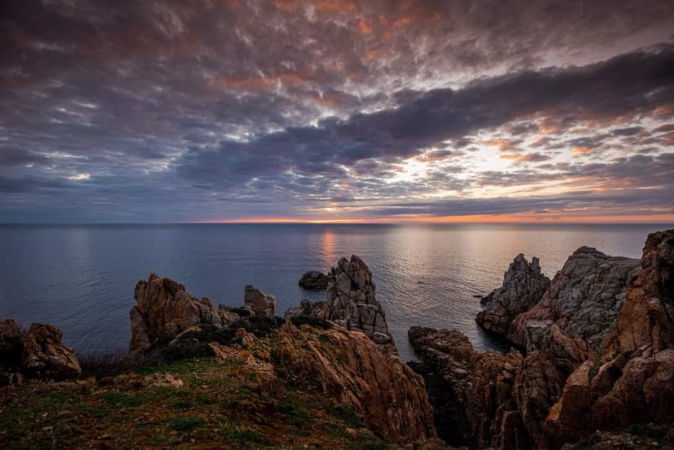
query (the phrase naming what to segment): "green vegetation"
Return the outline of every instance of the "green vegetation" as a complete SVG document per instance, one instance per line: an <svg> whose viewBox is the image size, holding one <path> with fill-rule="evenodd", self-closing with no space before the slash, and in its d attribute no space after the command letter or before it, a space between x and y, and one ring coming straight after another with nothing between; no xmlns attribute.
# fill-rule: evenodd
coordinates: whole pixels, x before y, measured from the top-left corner
<svg viewBox="0 0 674 450"><path fill-rule="evenodd" d="M112 383L105 380L65 384L26 384L19 388L0 390L0 448L15 449L69 448L76 447L178 447L185 448L205 442L214 447L222 445L238 449L281 448L298 448L329 445L330 448L352 450L375 450L391 448L388 444L362 428L361 421L352 409L343 405L336 405L324 396L303 391L298 385L282 378L268 385L244 363L234 360L221 364L211 357L200 357L134 369L140 375L167 373L183 381L183 387L125 385L123 381Z"/></svg>

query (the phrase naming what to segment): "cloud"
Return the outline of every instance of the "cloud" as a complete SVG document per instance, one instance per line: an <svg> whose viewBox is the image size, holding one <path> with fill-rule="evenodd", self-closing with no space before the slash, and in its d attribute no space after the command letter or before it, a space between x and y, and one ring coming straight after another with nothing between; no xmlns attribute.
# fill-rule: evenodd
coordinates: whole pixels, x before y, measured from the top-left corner
<svg viewBox="0 0 674 450"><path fill-rule="evenodd" d="M272 2L202 1L123 2L80 0L9 0L3 8L0 30L0 221L57 220L169 221L290 215L301 219L318 215L332 201L342 217L367 216L382 207L405 199L461 197L476 204L490 205L476 196L495 196L493 189L508 189L508 195L522 195L530 189L542 189L550 196L554 188L620 190L625 183L667 190L674 136L669 124L674 116L674 48L671 43L674 3L665 1L584 2L582 10L556 0L542 0L526 6L514 1L487 0L478 14L470 2L389 1L373 2L283 0ZM620 164L648 169L649 178L617 170ZM672 205L666 196L655 196L663 209ZM626 209L631 205L627 194L620 196ZM600 199L588 205L599 209Z"/></svg>

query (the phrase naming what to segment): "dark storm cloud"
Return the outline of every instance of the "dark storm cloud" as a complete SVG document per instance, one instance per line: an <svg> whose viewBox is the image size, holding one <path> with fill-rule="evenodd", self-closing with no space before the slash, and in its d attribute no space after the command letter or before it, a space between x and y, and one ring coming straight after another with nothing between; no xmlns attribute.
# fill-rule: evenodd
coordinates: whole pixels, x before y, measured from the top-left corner
<svg viewBox="0 0 674 450"><path fill-rule="evenodd" d="M361 160L376 158L383 159L407 158L416 155L423 149L451 139L461 139L480 130L491 129L540 112L555 115L575 114L576 120L609 120L628 114L650 114L657 108L674 102L674 47L667 47L651 53L634 53L582 68L552 69L536 72L526 72L473 83L460 90L442 89L429 91L394 109L370 114L356 114L343 121L323 121L316 127L290 128L244 144L225 142L217 149L195 150L188 153L180 164L177 172L187 177L194 177L221 185L287 170L303 173L323 173L336 177L344 174L341 166L352 166ZM556 147L582 147L592 149L600 146L607 134L569 140ZM541 155L537 161L546 160Z"/></svg>
<svg viewBox="0 0 674 450"><path fill-rule="evenodd" d="M374 204L450 190L464 192L500 179L512 187L565 174L618 180L595 166L591 150L611 151L634 146L634 153L652 149L649 169L659 181L674 139L667 122L674 114L674 50L671 45L674 3L655 0L569 2L542 0L525 5L514 0L440 2L411 0L373 2L300 0L266 1L221 0L140 2L125 0L10 0L3 3L0 32L0 220L66 220L175 221L208 218L309 215L332 202L368 211ZM479 155L484 141L509 140L511 171L478 168L470 154ZM572 165L563 168L553 158L575 146L580 150ZM410 159L428 165L423 178L416 178L404 162ZM591 130L583 136L565 136L574 126ZM655 121L650 131L637 123L641 118ZM549 164L550 173L526 172Z"/></svg>

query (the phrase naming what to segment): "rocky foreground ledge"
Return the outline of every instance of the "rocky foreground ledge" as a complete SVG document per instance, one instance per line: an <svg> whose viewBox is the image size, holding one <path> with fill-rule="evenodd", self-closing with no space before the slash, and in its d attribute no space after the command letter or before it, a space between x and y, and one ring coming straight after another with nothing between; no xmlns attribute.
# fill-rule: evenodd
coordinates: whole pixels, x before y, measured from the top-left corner
<svg viewBox="0 0 674 450"><path fill-rule="evenodd" d="M515 345L507 355L490 352L476 352L466 337L457 331L413 327L408 334L420 361L413 366L424 376L435 413L435 423L440 437L450 444L478 449L557 449L577 443L580 448L674 448L674 229L649 235L640 260L608 256L592 248L582 247L575 252L552 280L542 274L536 257L530 263L520 254L505 273L503 285L483 299L484 309L476 318L478 324L509 339Z"/></svg>
<svg viewBox="0 0 674 450"><path fill-rule="evenodd" d="M330 273L325 301L314 304L303 301L300 307L288 310L285 320L277 316L275 298L250 285L244 288L244 307L216 306L210 299L193 297L181 283L154 274L137 284L134 293L136 305L129 311L132 335L129 353L77 357L61 343L61 332L52 326L34 324L29 331L21 331L12 320L0 333L0 348L13 358L6 387L0 390L0 446L33 447L139 448L146 447L249 448L318 448L377 449L405 447L425 449L448 448L437 436L423 378L399 359L372 281L372 273L361 259L353 255L350 260L343 257ZM52 333L47 340L42 329L46 327Z"/></svg>

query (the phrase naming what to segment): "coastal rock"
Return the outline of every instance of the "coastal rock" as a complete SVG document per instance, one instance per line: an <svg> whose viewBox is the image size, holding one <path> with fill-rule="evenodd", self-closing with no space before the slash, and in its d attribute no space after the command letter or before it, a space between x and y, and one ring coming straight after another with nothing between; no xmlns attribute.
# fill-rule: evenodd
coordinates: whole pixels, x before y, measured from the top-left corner
<svg viewBox="0 0 674 450"><path fill-rule="evenodd" d="M493 352L476 352L467 337L458 331L413 327L409 330L409 339L421 362L413 364L415 369L424 375L435 414L436 426L440 436L452 445L481 449L490 447L523 449L532 447L543 438L543 424L551 408L560 397L566 378L586 359L594 356L587 344L578 339L570 338L553 324L548 329L545 335L546 350L529 352L525 357L515 350L505 355Z"/></svg>
<svg viewBox="0 0 674 450"><path fill-rule="evenodd" d="M422 377L416 374L396 356L382 354L374 342L361 333L349 331L342 327L320 330L304 325L297 329L290 321L285 321L278 338L278 345L272 349L272 357L278 370L286 376L295 380L306 389L321 392L350 407L361 417L367 427L393 443L404 444L430 439L436 436L433 424L433 412L426 393ZM318 340L317 335L323 336Z"/></svg>
<svg viewBox="0 0 674 450"><path fill-rule="evenodd" d="M541 273L541 268L538 258L534 257L530 264L525 258L523 254L519 254L510 265L504 276L503 286L495 290L482 299L481 302L486 308L479 313L476 319L477 323L487 330L508 336L515 317L520 314L527 311L539 302L550 285L550 279Z"/></svg>
<svg viewBox="0 0 674 450"><path fill-rule="evenodd" d="M467 446L474 449L482 449L491 447L520 449L527 448L528 437L517 406L515 391L515 374L523 361L522 355L516 351L503 355L493 352L475 352L467 337L456 330L437 330L421 327L412 327L409 332L410 342L421 362L414 365L415 369L424 375L435 414L436 426L440 437L452 446Z"/></svg>
<svg viewBox="0 0 674 450"><path fill-rule="evenodd" d="M620 351L632 351L649 344L656 352L663 349L674 347L674 229L649 235L645 245L641 261L642 271L633 283L618 317L617 324L617 332Z"/></svg>
<svg viewBox="0 0 674 450"><path fill-rule="evenodd" d="M71 348L62 344L62 333L60 329L48 324L33 323L28 332L22 339L23 348L21 365L23 373L30 378L47 379L62 381L78 379L81 373L80 365Z"/></svg>
<svg viewBox="0 0 674 450"><path fill-rule="evenodd" d="M302 275L298 283L302 287L306 289L326 289L329 281L329 277L323 273L318 271L308 271Z"/></svg>
<svg viewBox="0 0 674 450"><path fill-rule="evenodd" d="M570 256L561 270L555 276L540 302L528 311L517 316L507 337L517 345L530 349L537 346L527 338L531 335L530 326L545 321L551 321L569 336L573 338L577 337L587 342L592 349L599 354L603 353L606 339L614 332L616 319L627 293L630 281L641 271L638 260L628 258L607 256L593 248L581 247Z"/></svg>
<svg viewBox="0 0 674 450"><path fill-rule="evenodd" d="M222 322L220 315L208 297L200 300L191 296L186 290L184 286L168 278L162 278L152 273L147 281L139 281L136 286L134 296L137 303L130 311L132 337L129 346L131 350L145 350L159 342L168 342L191 326L199 324L209 324L220 326Z"/></svg>
<svg viewBox="0 0 674 450"><path fill-rule="evenodd" d="M320 317L327 314L326 312L327 304L324 302L315 302L313 303L306 299L302 299L298 307L292 307L287 310L284 315L284 319L290 319L301 316Z"/></svg>
<svg viewBox="0 0 674 450"><path fill-rule="evenodd" d="M617 320L617 341L619 348L614 350L612 354L605 352L601 362L585 362L567 380L561 399L555 404L545 422L545 445L551 449L557 449L568 443L573 443L597 430L606 431L623 430L634 424L650 423L667 427L674 427L674 343L672 338L671 277L674 264L674 230L651 234L647 239L641 262L643 271L632 283Z"/></svg>
<svg viewBox="0 0 674 450"><path fill-rule="evenodd" d="M351 330L357 330L362 332L371 339L374 339L376 333L380 349L385 353L397 354L397 350L388 329L384 310L381 305L376 299L376 287L372 280L372 274L365 262L357 256L352 255L350 260L343 258L339 261L337 267L331 269L330 278L326 294L326 303L324 307L316 309L316 316L323 319L333 321Z"/></svg>
<svg viewBox="0 0 674 450"><path fill-rule="evenodd" d="M273 318L276 317L276 300L274 296L266 294L260 290L251 285L246 285L245 290L244 299L246 307L250 308L256 316L261 317Z"/></svg>

